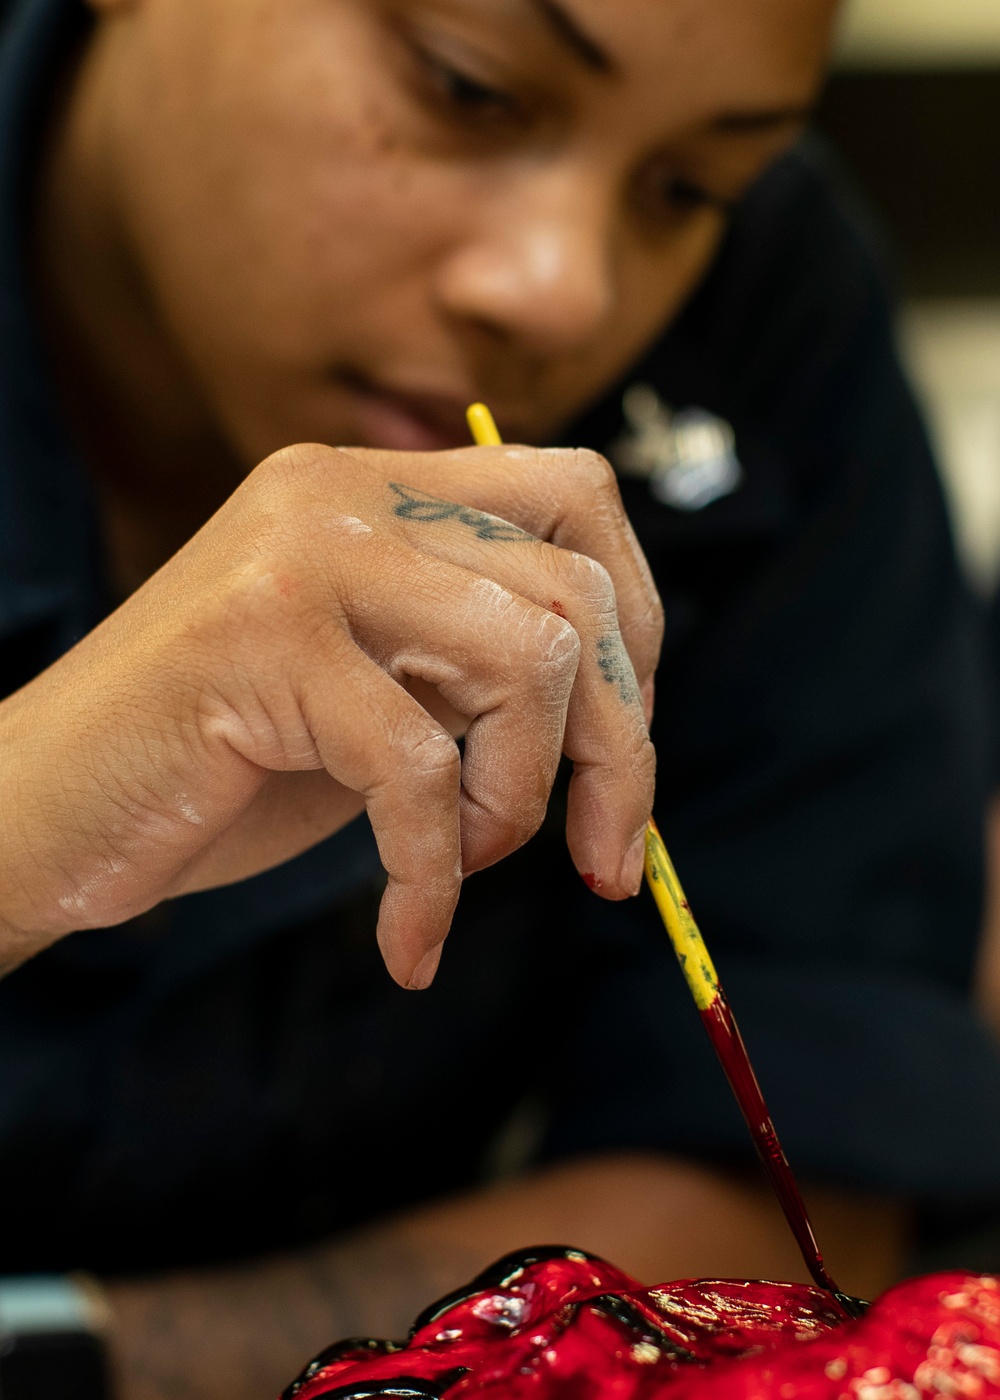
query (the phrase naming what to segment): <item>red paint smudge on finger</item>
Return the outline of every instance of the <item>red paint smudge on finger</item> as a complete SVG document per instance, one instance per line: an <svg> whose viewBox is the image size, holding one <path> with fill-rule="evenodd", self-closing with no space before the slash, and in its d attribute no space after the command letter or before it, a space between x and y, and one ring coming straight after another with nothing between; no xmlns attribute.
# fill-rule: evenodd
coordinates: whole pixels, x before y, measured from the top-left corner
<svg viewBox="0 0 1000 1400"><path fill-rule="evenodd" d="M603 880L598 877L592 872L583 872L582 878L589 889L595 892L599 892L603 887Z"/></svg>
<svg viewBox="0 0 1000 1400"><path fill-rule="evenodd" d="M549 610L565 620L567 617L563 603L559 600L552 600L549 605Z"/></svg>

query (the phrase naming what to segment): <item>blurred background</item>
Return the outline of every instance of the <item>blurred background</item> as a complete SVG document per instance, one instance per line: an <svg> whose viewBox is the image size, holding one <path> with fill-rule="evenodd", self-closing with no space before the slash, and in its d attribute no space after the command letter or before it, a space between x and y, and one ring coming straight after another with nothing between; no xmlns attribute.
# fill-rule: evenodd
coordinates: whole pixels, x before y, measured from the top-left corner
<svg viewBox="0 0 1000 1400"><path fill-rule="evenodd" d="M962 558L976 589L989 595L1000 582L1000 0L846 0L835 66L820 108L817 126L840 157L874 213L899 283L901 344L935 438ZM914 1271L955 1265L1000 1269L1000 1223L994 1214L984 1219L928 1221Z"/></svg>
<svg viewBox="0 0 1000 1400"><path fill-rule="evenodd" d="M818 113L818 126L845 163L880 222L899 280L901 342L937 442L963 561L978 588L989 593L1000 576L1000 0L846 0L835 68Z"/></svg>

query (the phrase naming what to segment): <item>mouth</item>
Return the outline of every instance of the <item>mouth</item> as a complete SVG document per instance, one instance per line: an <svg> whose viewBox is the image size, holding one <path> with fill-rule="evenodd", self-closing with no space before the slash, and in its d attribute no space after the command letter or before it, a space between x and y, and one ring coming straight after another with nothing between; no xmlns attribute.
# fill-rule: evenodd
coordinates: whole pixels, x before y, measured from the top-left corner
<svg viewBox="0 0 1000 1400"><path fill-rule="evenodd" d="M337 374L339 385L349 396L361 437L361 445L399 451L439 451L470 445L471 437L465 414L467 403L473 400L444 394L404 391L382 384L359 371L344 369Z"/></svg>

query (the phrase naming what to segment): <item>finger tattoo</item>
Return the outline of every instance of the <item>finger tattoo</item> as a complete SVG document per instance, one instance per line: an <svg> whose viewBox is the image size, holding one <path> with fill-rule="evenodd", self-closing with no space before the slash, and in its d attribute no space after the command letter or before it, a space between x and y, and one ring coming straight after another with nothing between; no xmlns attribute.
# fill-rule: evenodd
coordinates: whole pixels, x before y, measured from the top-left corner
<svg viewBox="0 0 1000 1400"><path fill-rule="evenodd" d="M398 498L393 511L398 518L423 523L432 523L453 520L471 529L480 540L505 542L538 541L536 536L505 520L461 504L440 499L408 486L390 481L389 486Z"/></svg>
<svg viewBox="0 0 1000 1400"><path fill-rule="evenodd" d="M599 668L605 681L617 687L622 702L629 705L640 704L640 693L634 670L619 633L612 633L597 640L597 658Z"/></svg>

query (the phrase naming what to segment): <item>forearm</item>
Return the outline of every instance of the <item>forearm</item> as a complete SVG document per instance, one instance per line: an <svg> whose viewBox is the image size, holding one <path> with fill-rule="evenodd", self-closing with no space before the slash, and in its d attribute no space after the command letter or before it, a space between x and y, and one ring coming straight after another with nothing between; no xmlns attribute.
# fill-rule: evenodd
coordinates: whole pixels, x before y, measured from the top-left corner
<svg viewBox="0 0 1000 1400"><path fill-rule="evenodd" d="M414 1316L425 1304L477 1270L481 1261L452 1244L411 1244L396 1226L367 1231L349 1240L244 1265L111 1284L108 1288L113 1314L112 1361L119 1400L273 1400L313 1355L335 1340L351 1335L404 1337Z"/></svg>

